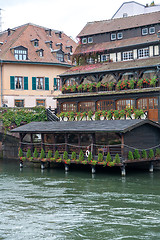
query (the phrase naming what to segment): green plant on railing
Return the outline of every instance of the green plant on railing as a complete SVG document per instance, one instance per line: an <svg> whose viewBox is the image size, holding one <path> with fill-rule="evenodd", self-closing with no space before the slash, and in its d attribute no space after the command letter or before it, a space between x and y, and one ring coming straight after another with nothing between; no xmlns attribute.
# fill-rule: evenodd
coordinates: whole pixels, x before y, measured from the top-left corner
<svg viewBox="0 0 160 240"><path fill-rule="evenodd" d="M147 151L146 150L142 150L141 156L143 159L147 159Z"/></svg>
<svg viewBox="0 0 160 240"><path fill-rule="evenodd" d="M65 162L66 164L70 164L71 162L71 160L70 159L66 159Z"/></svg>
<svg viewBox="0 0 160 240"><path fill-rule="evenodd" d="M119 111L117 110L115 110L114 113L114 119L116 120L120 119Z"/></svg>
<svg viewBox="0 0 160 240"><path fill-rule="evenodd" d="M107 113L107 116L108 120L111 120L113 115L112 109L111 111L110 109Z"/></svg>
<svg viewBox="0 0 160 240"><path fill-rule="evenodd" d="M126 114L124 109L123 109L119 111L119 114L120 118L124 118L125 114Z"/></svg>
<svg viewBox="0 0 160 240"><path fill-rule="evenodd" d="M69 120L72 121L75 119L75 113L73 111L69 113Z"/></svg>
<svg viewBox="0 0 160 240"><path fill-rule="evenodd" d="M107 163L112 161L112 158L109 151L107 154L106 161Z"/></svg>
<svg viewBox="0 0 160 240"><path fill-rule="evenodd" d="M134 160L133 154L130 150L128 153L128 160Z"/></svg>
<svg viewBox="0 0 160 240"><path fill-rule="evenodd" d="M83 85L81 84L77 87L78 91L82 91L83 87Z"/></svg>
<svg viewBox="0 0 160 240"><path fill-rule="evenodd" d="M82 114L81 112L81 119L83 119L87 117L87 112L83 112Z"/></svg>
<svg viewBox="0 0 160 240"><path fill-rule="evenodd" d="M137 86L140 88L142 88L143 84L143 79L139 79L137 83Z"/></svg>
<svg viewBox="0 0 160 240"><path fill-rule="evenodd" d="M52 152L53 151L49 150L47 156L47 158L50 158L48 159L52 158Z"/></svg>
<svg viewBox="0 0 160 240"><path fill-rule="evenodd" d="M148 155L149 159L153 159L154 157L154 153L153 149L150 149L149 154Z"/></svg>
<svg viewBox="0 0 160 240"><path fill-rule="evenodd" d="M150 86L155 87L157 82L157 78L155 77L153 77L150 81Z"/></svg>
<svg viewBox="0 0 160 240"><path fill-rule="evenodd" d="M95 120L100 120L101 112L102 111L99 111L95 112Z"/></svg>
<svg viewBox="0 0 160 240"><path fill-rule="evenodd" d="M88 162L91 162L93 159L92 153L90 151L88 157Z"/></svg>
<svg viewBox="0 0 160 240"><path fill-rule="evenodd" d="M68 159L68 152L66 151L64 151L63 155L63 159L66 160Z"/></svg>
<svg viewBox="0 0 160 240"><path fill-rule="evenodd" d="M72 92L76 92L77 88L77 85L72 85L71 90Z"/></svg>
<svg viewBox="0 0 160 240"><path fill-rule="evenodd" d="M156 157L160 157L160 148L156 148L156 152L155 155Z"/></svg>
<svg viewBox="0 0 160 240"><path fill-rule="evenodd" d="M22 156L23 158L23 152L21 148L19 148L18 156L21 158Z"/></svg>
<svg viewBox="0 0 160 240"><path fill-rule="evenodd" d="M92 160L91 163L91 165L95 166L97 163L97 161L96 160Z"/></svg>
<svg viewBox="0 0 160 240"><path fill-rule="evenodd" d="M140 155L138 150L136 149L135 148L133 155L133 156L135 160L139 160L140 159Z"/></svg>
<svg viewBox="0 0 160 240"><path fill-rule="evenodd" d="M96 84L96 88L100 88L101 86L101 82L99 82Z"/></svg>
<svg viewBox="0 0 160 240"><path fill-rule="evenodd" d="M26 156L28 157L26 158L30 158L31 156L31 150L32 149L28 148Z"/></svg>
<svg viewBox="0 0 160 240"><path fill-rule="evenodd" d="M93 111L89 110L88 115L88 117L91 121L93 116Z"/></svg>
<svg viewBox="0 0 160 240"><path fill-rule="evenodd" d="M40 155L40 159L44 159L45 157L45 153L43 148L42 147Z"/></svg>
<svg viewBox="0 0 160 240"><path fill-rule="evenodd" d="M115 85L115 83L114 82L110 82L109 81L108 86L109 91L113 90L113 88Z"/></svg>
<svg viewBox="0 0 160 240"><path fill-rule="evenodd" d="M136 81L134 79L130 79L128 82L128 88L130 89L134 89L135 83Z"/></svg>
<svg viewBox="0 0 160 240"><path fill-rule="evenodd" d="M60 151L56 150L54 156L55 160L56 160L60 159L59 152Z"/></svg>
<svg viewBox="0 0 160 240"><path fill-rule="evenodd" d="M144 111L141 109L136 109L135 111L134 109L135 119L139 119L144 116Z"/></svg>
<svg viewBox="0 0 160 240"><path fill-rule="evenodd" d="M79 157L79 161L83 161L84 159L84 154L82 150L80 150Z"/></svg>
<svg viewBox="0 0 160 240"><path fill-rule="evenodd" d="M98 153L98 162L102 162L103 160L103 154L102 153Z"/></svg>
<svg viewBox="0 0 160 240"><path fill-rule="evenodd" d="M76 160L76 156L77 158L76 153L76 152L73 151L71 155L71 160Z"/></svg>
<svg viewBox="0 0 160 240"><path fill-rule="evenodd" d="M83 87L83 89L85 92L88 88L88 84L84 84Z"/></svg>
<svg viewBox="0 0 160 240"><path fill-rule="evenodd" d="M119 164L120 162L120 158L118 152L115 156L114 160L113 158L113 163L115 164Z"/></svg>
<svg viewBox="0 0 160 240"><path fill-rule="evenodd" d="M34 158L38 158L39 154L37 150L37 148L35 148L34 151L33 156Z"/></svg>

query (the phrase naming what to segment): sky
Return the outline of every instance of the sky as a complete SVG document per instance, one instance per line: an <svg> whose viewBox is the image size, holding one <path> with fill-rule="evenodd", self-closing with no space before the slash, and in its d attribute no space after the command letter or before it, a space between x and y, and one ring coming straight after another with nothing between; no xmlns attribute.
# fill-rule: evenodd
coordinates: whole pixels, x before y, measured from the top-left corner
<svg viewBox="0 0 160 240"><path fill-rule="evenodd" d="M42 26L44 27L62 31L69 36L75 39L78 34L88 22L110 19L113 15L118 9L122 3L130 0L97 0L99 1L91 0L29 0L0 0L1 15L2 29L3 31L9 28L13 28L27 23L31 23ZM136 1L146 6L146 3L150 4L153 0L141 0ZM156 4L160 4L160 0L154 1Z"/></svg>

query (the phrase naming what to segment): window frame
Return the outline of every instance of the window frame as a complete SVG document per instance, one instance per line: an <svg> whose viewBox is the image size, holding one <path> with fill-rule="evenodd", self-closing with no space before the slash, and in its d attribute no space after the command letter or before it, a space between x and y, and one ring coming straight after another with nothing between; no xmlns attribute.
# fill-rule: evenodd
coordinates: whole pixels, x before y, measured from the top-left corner
<svg viewBox="0 0 160 240"><path fill-rule="evenodd" d="M135 108L136 104L136 103L135 99L120 99L116 101L116 110L122 110L128 108L130 109ZM129 101L129 104L127 104L127 101ZM121 104L118 104L119 103Z"/></svg>
<svg viewBox="0 0 160 240"><path fill-rule="evenodd" d="M87 44L87 38L82 38L82 44Z"/></svg>
<svg viewBox="0 0 160 240"><path fill-rule="evenodd" d="M144 48L138 49L138 58L145 58L149 57L149 48L147 47L148 48ZM146 54L147 52L147 56Z"/></svg>
<svg viewBox="0 0 160 240"><path fill-rule="evenodd" d="M93 37L88 37L88 43L93 43ZM91 38L91 42L90 40Z"/></svg>
<svg viewBox="0 0 160 240"><path fill-rule="evenodd" d="M105 111L114 110L115 109L114 100L101 100L97 101L96 105L97 111ZM112 106L114 107L111 107Z"/></svg>
<svg viewBox="0 0 160 240"><path fill-rule="evenodd" d="M43 77L36 77L36 90L44 90L45 88L45 82L44 84L45 78ZM41 84L42 88L39 88Z"/></svg>
<svg viewBox="0 0 160 240"><path fill-rule="evenodd" d="M148 35L148 28L146 27L147 28L142 28L142 34L143 36ZM143 31L147 30L146 31L146 32Z"/></svg>
<svg viewBox="0 0 160 240"><path fill-rule="evenodd" d="M117 35L117 39L119 40L123 38L123 33L122 32L118 32ZM119 37L119 34L121 34L121 37Z"/></svg>
<svg viewBox="0 0 160 240"><path fill-rule="evenodd" d="M23 60L21 61L26 60L28 59L28 49L24 47L16 47L18 48L14 48L14 56L16 60Z"/></svg>
<svg viewBox="0 0 160 240"><path fill-rule="evenodd" d="M20 76L16 76L14 77L15 85L15 90L23 90L24 88L24 77ZM21 84L21 87L16 87L17 83L17 80L20 80L22 82L18 84Z"/></svg>
<svg viewBox="0 0 160 240"><path fill-rule="evenodd" d="M77 112L77 103L75 102L63 102L65 103L61 103L61 111L64 112ZM65 107L63 106L66 105Z"/></svg>
<svg viewBox="0 0 160 240"><path fill-rule="evenodd" d="M46 100L44 99L36 99L36 106L44 106L45 108L46 104ZM40 103L41 102L45 103L43 104L37 104L39 100Z"/></svg>
<svg viewBox="0 0 160 240"><path fill-rule="evenodd" d="M117 38L116 33L111 33L111 41L113 41L117 39L116 36ZM112 37L115 36L115 38Z"/></svg>
<svg viewBox="0 0 160 240"><path fill-rule="evenodd" d="M100 58L101 62L103 62L109 61L109 59L110 55L108 54L102 54L101 56L101 60ZM103 59L105 56L106 59L105 60Z"/></svg>
<svg viewBox="0 0 160 240"><path fill-rule="evenodd" d="M123 52L123 61L126 61L133 60L133 51L125 51L127 52ZM125 55L126 55L126 56L125 57Z"/></svg>
<svg viewBox="0 0 160 240"><path fill-rule="evenodd" d="M149 27L149 33L150 35L155 33L155 27L151 26L153 27ZM151 29L154 29L153 33L152 31L151 33Z"/></svg>
<svg viewBox="0 0 160 240"><path fill-rule="evenodd" d="M90 110L94 112L95 110L95 102L93 101L82 101L78 103L78 111L81 112L86 112Z"/></svg>
<svg viewBox="0 0 160 240"><path fill-rule="evenodd" d="M25 106L24 101L24 99L14 99L14 106L17 107L24 107ZM16 106L16 102L19 102L20 103L21 101L23 106Z"/></svg>

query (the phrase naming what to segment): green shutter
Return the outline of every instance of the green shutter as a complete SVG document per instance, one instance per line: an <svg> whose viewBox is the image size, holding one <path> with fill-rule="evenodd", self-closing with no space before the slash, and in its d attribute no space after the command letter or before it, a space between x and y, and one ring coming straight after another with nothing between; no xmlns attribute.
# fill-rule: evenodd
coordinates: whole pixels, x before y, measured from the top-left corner
<svg viewBox="0 0 160 240"><path fill-rule="evenodd" d="M36 77L32 77L32 90L36 90Z"/></svg>
<svg viewBox="0 0 160 240"><path fill-rule="evenodd" d="M57 90L57 78L54 78L54 90Z"/></svg>
<svg viewBox="0 0 160 240"><path fill-rule="evenodd" d="M49 78L47 78L49 77L45 78L45 90L49 90Z"/></svg>
<svg viewBox="0 0 160 240"><path fill-rule="evenodd" d="M24 77L24 90L28 90L28 77Z"/></svg>
<svg viewBox="0 0 160 240"><path fill-rule="evenodd" d="M14 76L10 76L10 89L15 89L15 80Z"/></svg>

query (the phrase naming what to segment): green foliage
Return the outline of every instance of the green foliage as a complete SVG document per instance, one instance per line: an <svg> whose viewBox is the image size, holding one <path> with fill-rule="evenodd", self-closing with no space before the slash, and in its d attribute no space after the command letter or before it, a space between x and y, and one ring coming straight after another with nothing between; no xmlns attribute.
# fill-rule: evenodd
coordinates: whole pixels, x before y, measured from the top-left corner
<svg viewBox="0 0 160 240"><path fill-rule="evenodd" d="M26 158L30 158L31 156L31 150L32 149L28 148L26 156L28 157Z"/></svg>
<svg viewBox="0 0 160 240"><path fill-rule="evenodd" d="M94 159L92 162L91 160L91 165L94 165L94 167L97 163L96 159L95 161Z"/></svg>
<svg viewBox="0 0 160 240"><path fill-rule="evenodd" d="M24 108L5 108L0 108L1 116L0 115L0 120L2 120L4 129L7 131L8 130L10 130L21 125L21 123L28 123L34 121L47 121L46 109L43 107L35 107L30 109Z"/></svg>
<svg viewBox="0 0 160 240"><path fill-rule="evenodd" d="M140 159L140 155L138 150L136 148L133 154L134 159L139 160Z"/></svg>
<svg viewBox="0 0 160 240"><path fill-rule="evenodd" d="M114 116L115 120L118 120L120 118L119 111L117 110L114 111Z"/></svg>
<svg viewBox="0 0 160 240"><path fill-rule="evenodd" d="M18 155L19 157L23 157L23 152L21 148L20 147Z"/></svg>
<svg viewBox="0 0 160 240"><path fill-rule="evenodd" d="M89 110L88 115L89 119L92 119L93 113L91 110Z"/></svg>
<svg viewBox="0 0 160 240"><path fill-rule="evenodd" d="M114 161L113 159L113 163L118 163L116 164L120 163L120 158L118 152L115 156Z"/></svg>
<svg viewBox="0 0 160 240"><path fill-rule="evenodd" d="M156 151L155 155L156 157L160 157L160 148L157 148Z"/></svg>
<svg viewBox="0 0 160 240"><path fill-rule="evenodd" d="M91 162L93 159L92 153L90 151L88 157L88 162Z"/></svg>
<svg viewBox="0 0 160 240"><path fill-rule="evenodd" d="M66 164L70 164L71 160L70 159L66 159L65 163L66 161Z"/></svg>
<svg viewBox="0 0 160 240"><path fill-rule="evenodd" d="M41 159L45 158L45 153L43 148L42 147L40 155L40 159Z"/></svg>
<svg viewBox="0 0 160 240"><path fill-rule="evenodd" d="M52 152L53 151L49 150L47 156L47 158L51 158L52 156Z"/></svg>
<svg viewBox="0 0 160 240"><path fill-rule="evenodd" d="M80 150L79 157L79 161L83 161L84 159L84 154L82 150Z"/></svg>
<svg viewBox="0 0 160 240"><path fill-rule="evenodd" d="M111 162L112 160L110 153L110 152L107 153L106 162Z"/></svg>
<svg viewBox="0 0 160 240"><path fill-rule="evenodd" d="M148 156L151 160L152 159L154 158L154 153L153 149L150 149Z"/></svg>
<svg viewBox="0 0 160 240"><path fill-rule="evenodd" d="M65 160L69 159L68 158L68 154L67 151L64 151L63 158Z"/></svg>
<svg viewBox="0 0 160 240"><path fill-rule="evenodd" d="M38 154L39 155L37 151L37 147L36 149L35 147L33 155L34 158L38 158Z"/></svg>
<svg viewBox="0 0 160 240"><path fill-rule="evenodd" d="M72 152L71 156L71 160L76 160L76 152Z"/></svg>
<svg viewBox="0 0 160 240"><path fill-rule="evenodd" d="M86 165L88 163L87 160L83 160L82 163L82 164Z"/></svg>
<svg viewBox="0 0 160 240"><path fill-rule="evenodd" d="M104 154L100 153L98 155L98 162L102 162L103 160L103 155Z"/></svg>
<svg viewBox="0 0 160 240"><path fill-rule="evenodd" d="M54 155L55 160L59 159L60 158L59 153L59 151L57 149Z"/></svg>
<svg viewBox="0 0 160 240"><path fill-rule="evenodd" d="M128 153L128 160L133 160L134 159L133 154L130 150Z"/></svg>
<svg viewBox="0 0 160 240"><path fill-rule="evenodd" d="M141 156L143 159L147 159L147 154L146 150L142 150Z"/></svg>

